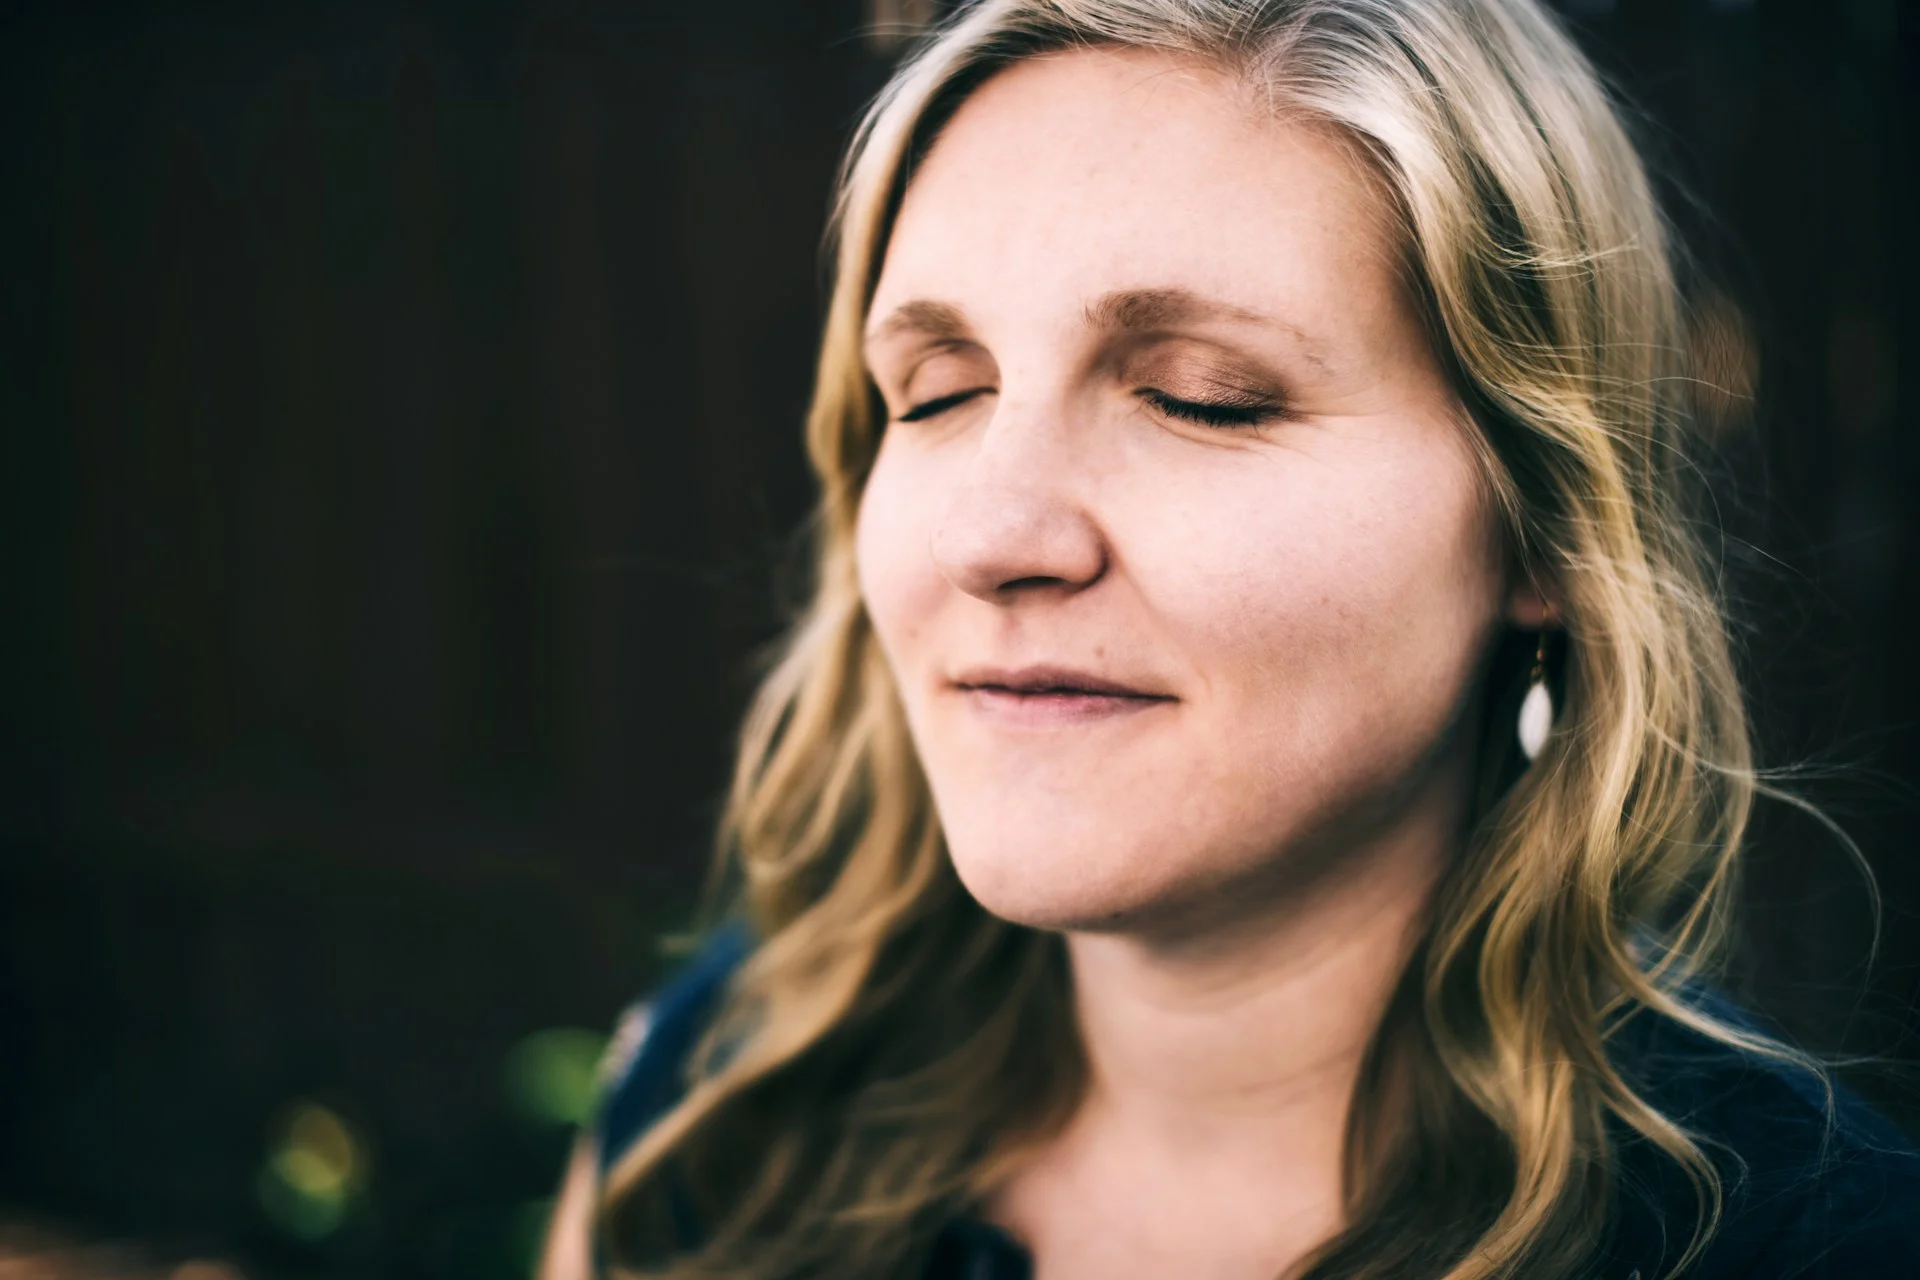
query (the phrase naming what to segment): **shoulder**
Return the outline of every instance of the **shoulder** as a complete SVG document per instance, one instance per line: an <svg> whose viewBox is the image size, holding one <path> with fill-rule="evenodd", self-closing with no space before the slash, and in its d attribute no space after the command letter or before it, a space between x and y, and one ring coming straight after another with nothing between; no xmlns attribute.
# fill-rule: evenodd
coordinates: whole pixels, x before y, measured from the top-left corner
<svg viewBox="0 0 1920 1280"><path fill-rule="evenodd" d="M602 1172L611 1167L660 1116L672 1107L684 1091L687 1062L713 1016L733 975L752 948L751 933L736 921L718 928L696 955L650 997L630 1007L617 1025L602 1067L602 1094L593 1124L593 1136Z"/></svg>
<svg viewBox="0 0 1920 1280"><path fill-rule="evenodd" d="M1702 1280L1726 1278L1920 1276L1920 1155L1897 1129L1849 1090L1806 1068L1723 1044L1659 1016L1645 1015L1622 1034L1615 1055L1623 1074L1656 1108L1692 1133L1719 1170L1724 1195L1722 1221L1704 1257L1687 1273ZM1692 1233L1696 1210L1692 1189L1674 1164L1636 1136L1621 1141L1618 1185L1620 1206L1614 1250L1623 1277L1635 1269L1652 1278L1676 1264ZM1748 1016L1714 998L1708 1011L1735 1024L1753 1026Z"/></svg>

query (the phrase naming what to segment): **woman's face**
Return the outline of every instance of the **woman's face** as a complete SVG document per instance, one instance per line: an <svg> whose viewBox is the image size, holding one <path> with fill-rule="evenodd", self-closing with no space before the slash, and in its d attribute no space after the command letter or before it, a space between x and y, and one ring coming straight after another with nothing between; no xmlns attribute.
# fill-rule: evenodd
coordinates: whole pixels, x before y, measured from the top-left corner
<svg viewBox="0 0 1920 1280"><path fill-rule="evenodd" d="M1504 559L1460 411L1406 295L1383 201L1357 161L1325 130L1260 115L1238 82L1198 65L1152 54L1084 51L1025 62L993 78L961 107L907 190L870 309L866 356L891 418L862 500L856 552L865 602L896 680L959 875L988 910L1023 923L1074 930L1148 927L1171 912L1255 903L1274 886L1354 865L1408 830L1457 831L1466 783L1471 693L1504 611L1525 622L1531 595L1507 590Z"/></svg>

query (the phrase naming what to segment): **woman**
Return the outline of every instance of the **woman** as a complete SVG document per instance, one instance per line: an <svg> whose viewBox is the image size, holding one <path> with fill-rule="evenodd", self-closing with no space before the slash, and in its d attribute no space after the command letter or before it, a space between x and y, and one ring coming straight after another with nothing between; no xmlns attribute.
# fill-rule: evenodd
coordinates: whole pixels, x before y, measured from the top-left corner
<svg viewBox="0 0 1920 1280"><path fill-rule="evenodd" d="M1588 64L1534 0L985 0L964 9L895 78L865 122L842 186L838 267L808 439L823 489L816 597L750 715L721 843L743 916L658 1002L568 1180L549 1272L748 1277L1570 1277L1920 1274L1920 1173L1895 1134L1696 985L1715 952L1756 779L1724 622L1691 518L1687 383L1674 255L1639 161Z"/></svg>

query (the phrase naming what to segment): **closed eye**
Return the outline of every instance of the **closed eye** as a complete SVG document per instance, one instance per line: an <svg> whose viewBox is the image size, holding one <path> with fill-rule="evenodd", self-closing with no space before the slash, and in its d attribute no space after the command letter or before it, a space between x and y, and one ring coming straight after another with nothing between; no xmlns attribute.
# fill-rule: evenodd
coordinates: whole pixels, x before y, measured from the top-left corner
<svg viewBox="0 0 1920 1280"><path fill-rule="evenodd" d="M906 423L926 420L948 411L991 391L989 387L979 387L935 398L911 407L897 416L896 421Z"/></svg>
<svg viewBox="0 0 1920 1280"><path fill-rule="evenodd" d="M1264 399L1254 399L1204 402L1179 399L1153 388L1146 388L1136 392L1138 398L1171 417L1211 427L1228 428L1256 426L1283 416L1284 406Z"/></svg>

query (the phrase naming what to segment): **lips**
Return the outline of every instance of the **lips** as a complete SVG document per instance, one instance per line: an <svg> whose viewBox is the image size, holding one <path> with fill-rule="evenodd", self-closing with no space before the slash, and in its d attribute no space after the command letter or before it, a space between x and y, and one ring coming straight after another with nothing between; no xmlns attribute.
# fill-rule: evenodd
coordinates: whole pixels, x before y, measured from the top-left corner
<svg viewBox="0 0 1920 1280"><path fill-rule="evenodd" d="M1035 665L1017 668L975 668L962 672L952 682L974 708L999 722L1030 727L1044 727L1111 718L1178 701L1172 695L1093 673L1060 666Z"/></svg>
<svg viewBox="0 0 1920 1280"><path fill-rule="evenodd" d="M982 690L1024 696L1056 696L1087 695L1160 701L1172 701L1171 695L1151 691L1119 681L1066 667L1037 665L1019 668L975 668L962 673L952 683L964 690Z"/></svg>

